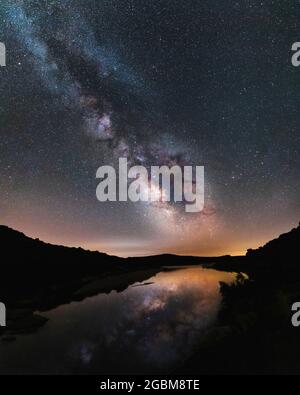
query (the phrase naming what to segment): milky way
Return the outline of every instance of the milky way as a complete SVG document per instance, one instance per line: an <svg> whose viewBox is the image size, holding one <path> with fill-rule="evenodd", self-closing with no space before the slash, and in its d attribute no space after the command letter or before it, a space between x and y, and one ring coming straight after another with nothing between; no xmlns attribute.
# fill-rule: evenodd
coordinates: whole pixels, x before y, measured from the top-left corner
<svg viewBox="0 0 300 395"><path fill-rule="evenodd" d="M297 87L300 75L290 64L290 45L299 39L299 6L278 1L274 2L256 1L212 4L208 1L153 1L135 0L119 2L115 0L83 1L7 1L2 2L0 8L0 41L5 42L8 52L7 67L0 69L0 108L1 124L0 147L0 214L4 223L51 242L81 246L123 255L140 255L161 252L174 252L186 254L207 254L240 253L263 242L296 224L300 215L299 196L299 91ZM201 214L186 214L181 204L166 204L98 203L96 197L96 169L103 165L116 165L119 157L126 157L131 165L204 165L206 177L205 208Z"/></svg>

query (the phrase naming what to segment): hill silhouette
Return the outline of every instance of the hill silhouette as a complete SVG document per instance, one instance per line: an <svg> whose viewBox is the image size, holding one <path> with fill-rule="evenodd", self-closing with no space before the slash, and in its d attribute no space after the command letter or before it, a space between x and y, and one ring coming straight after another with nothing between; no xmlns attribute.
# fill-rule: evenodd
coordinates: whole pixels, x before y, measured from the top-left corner
<svg viewBox="0 0 300 395"><path fill-rule="evenodd" d="M44 273L57 268L71 268L72 272L77 274L84 273L86 269L85 264L91 270L99 271L99 266L102 270L106 270L110 264L114 264L118 267L119 259L102 253L86 251L80 248L71 248L44 243L38 239L33 239L28 237L22 233L14 230L5 226L0 226L0 234L1 252L8 258L3 260L1 267L8 272L16 269L25 272L33 269L39 272ZM64 274L62 270L62 275Z"/></svg>
<svg viewBox="0 0 300 395"><path fill-rule="evenodd" d="M179 256L170 254L166 254L146 257L130 258L122 258L95 251L90 251L79 248L73 248L48 244L38 239L33 239L20 232L5 226L0 226L0 234L1 252L9 259L4 259L1 265L2 269L8 273L17 270L26 274L33 270L38 274L45 276L46 273L51 276L56 269L59 269L59 276L75 276L94 273L101 273L113 270L115 271L132 269L138 266L140 267L144 265L154 267L158 267L171 265L174 266L179 265L208 263L231 258L229 257L201 257Z"/></svg>
<svg viewBox="0 0 300 395"><path fill-rule="evenodd" d="M259 259L259 260L263 259L268 261L273 260L281 260L287 257L287 255L295 257L299 257L300 235L300 223L299 226L287 233L283 234L278 238L269 242L265 245L256 250L248 249L247 257L255 260Z"/></svg>
<svg viewBox="0 0 300 395"><path fill-rule="evenodd" d="M138 257L122 258L95 251L90 251L79 248L74 248L49 244L37 239L33 239L18 231L12 229L6 226L0 225L0 239L2 256L6 257L1 264L2 273L16 273L16 270L26 276L33 271L35 275L40 275L44 277L60 276L60 278L67 277L76 277L87 274L101 274L112 271L125 271L145 266L149 267L174 266L200 264L214 264L223 266L244 263L252 263L261 261L268 262L273 260L280 261L285 258L287 254L295 256L299 255L300 235L300 223L299 226L271 241L256 250L252 249L248 250L246 257L234 257L230 256L212 257L204 257L182 256L167 254L157 255L145 257Z"/></svg>
<svg viewBox="0 0 300 395"><path fill-rule="evenodd" d="M49 244L37 239L33 239L20 232L5 226L0 226L1 255L6 258L1 262L2 278L9 279L12 275L20 288L26 279L41 281L48 283L76 279L89 275L99 275L118 274L146 268L159 268L167 266L197 265L202 264L206 266L213 265L218 268L239 271L244 271L246 266L268 265L273 261L284 263L287 255L296 257L299 253L300 237L300 223L298 227L261 247L255 250L249 248L246 257L233 257L229 256L217 257L203 257L181 256L166 254L146 257L130 258L122 258L99 252L85 250L81 248L73 248Z"/></svg>

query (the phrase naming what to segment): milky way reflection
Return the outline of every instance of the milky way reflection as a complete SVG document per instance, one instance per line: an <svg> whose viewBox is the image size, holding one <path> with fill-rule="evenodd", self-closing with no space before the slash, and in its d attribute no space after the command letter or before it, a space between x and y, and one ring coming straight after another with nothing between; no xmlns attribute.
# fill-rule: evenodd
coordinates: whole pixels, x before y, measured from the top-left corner
<svg viewBox="0 0 300 395"><path fill-rule="evenodd" d="M45 373L69 373L73 374L88 373L146 373L167 371L174 368L184 358L188 357L207 329L215 323L221 300L219 281L232 282L236 275L193 267L159 273L144 284L135 284L122 293L113 292L109 295L101 294L78 303L62 306L45 314L49 319L48 323L35 334L18 337L14 343L0 345L0 372Z"/></svg>

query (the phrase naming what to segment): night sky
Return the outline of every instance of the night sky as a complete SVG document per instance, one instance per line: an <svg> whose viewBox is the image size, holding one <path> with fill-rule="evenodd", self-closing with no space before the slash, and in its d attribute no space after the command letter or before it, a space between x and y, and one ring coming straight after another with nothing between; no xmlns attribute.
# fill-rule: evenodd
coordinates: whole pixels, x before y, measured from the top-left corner
<svg viewBox="0 0 300 395"><path fill-rule="evenodd" d="M0 67L0 222L51 243L77 246L123 256L156 254L165 252L203 255L240 254L267 241L298 224L300 217L300 131L300 70L291 65L291 45L300 39L300 1L277 1L146 0L128 0L16 1L2 0L0 7L0 41L5 42L7 50L7 67ZM131 165L204 165L206 181L204 212L187 215L179 204L101 203L96 199L96 171L100 165L117 165L119 157L126 157Z"/></svg>

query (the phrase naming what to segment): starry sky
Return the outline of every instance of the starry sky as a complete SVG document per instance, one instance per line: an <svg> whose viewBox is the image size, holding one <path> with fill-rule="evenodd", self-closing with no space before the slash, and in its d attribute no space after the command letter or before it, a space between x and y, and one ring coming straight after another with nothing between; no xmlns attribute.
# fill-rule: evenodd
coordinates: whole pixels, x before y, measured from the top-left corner
<svg viewBox="0 0 300 395"><path fill-rule="evenodd" d="M300 137L299 128L300 70L291 65L291 45L300 39L300 1L244 1L175 0L38 0L2 0L0 7L0 41L7 45L7 66L0 69L0 222L48 242L97 250L121 256L140 256L167 252L191 255L243 254L247 249L256 247L298 224L300 216ZM126 157L131 165L205 165L205 207L202 213L186 214L180 205L119 202L100 203L96 198L96 172L99 166L117 164L120 157Z"/></svg>

